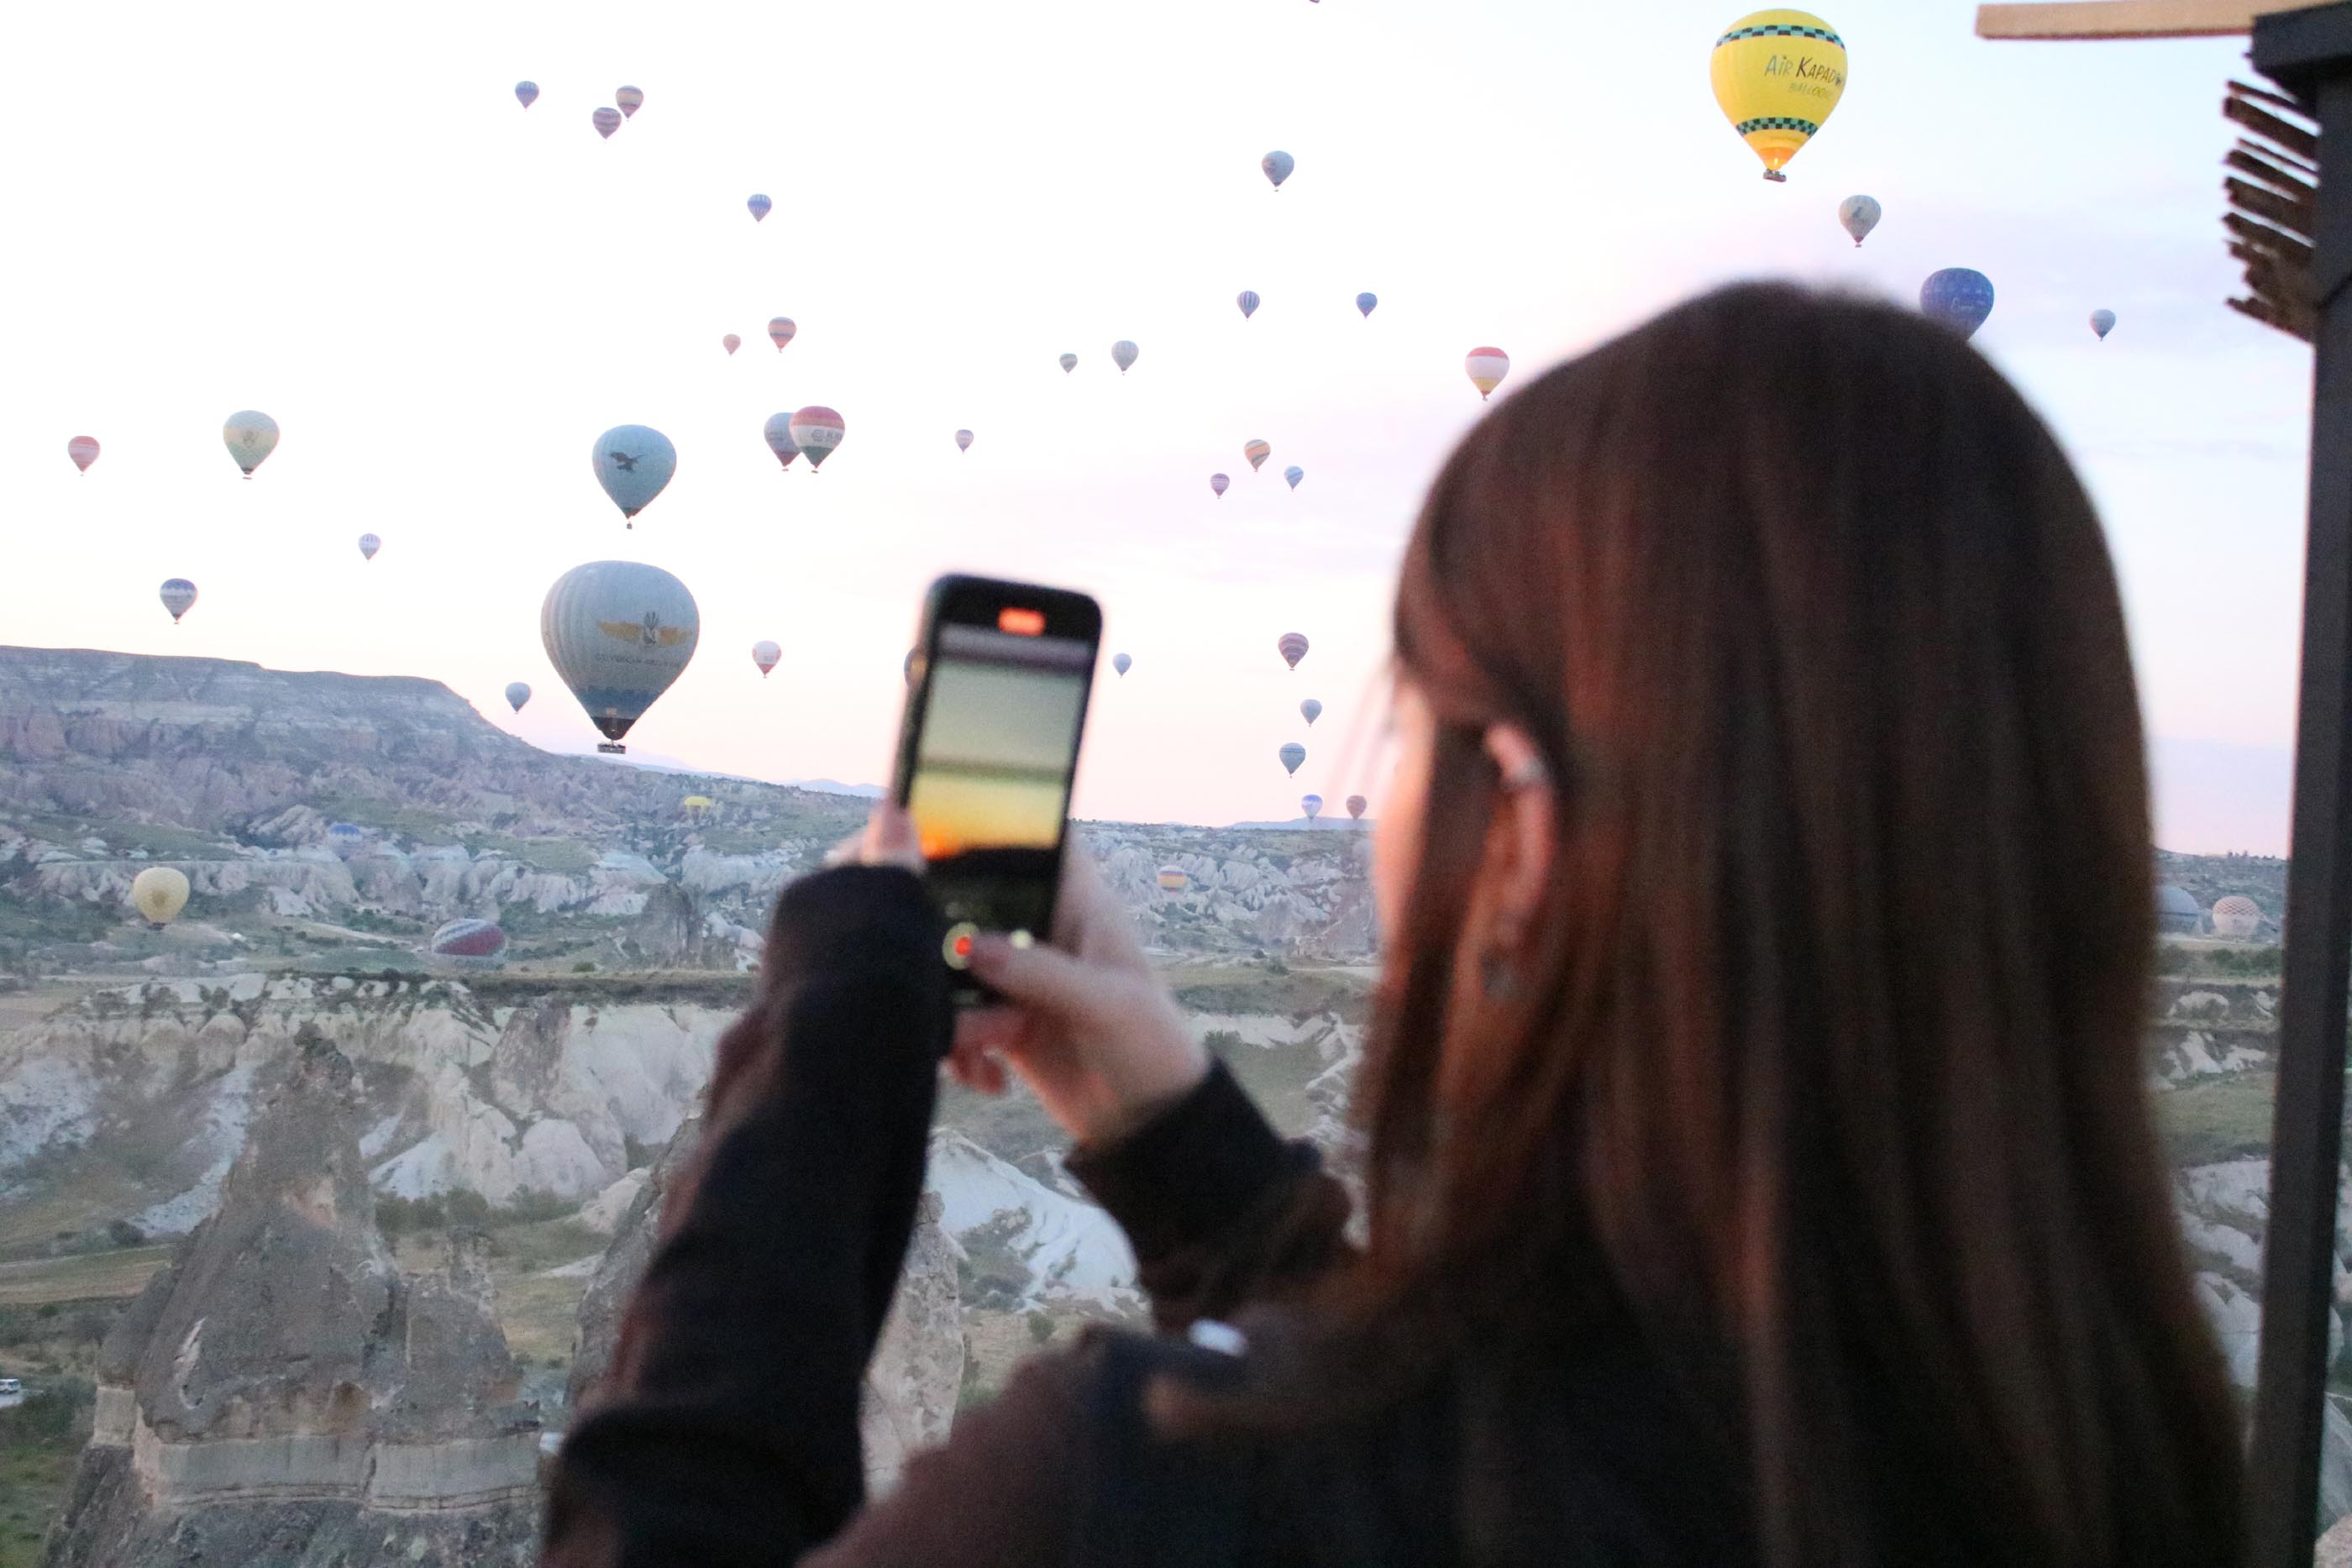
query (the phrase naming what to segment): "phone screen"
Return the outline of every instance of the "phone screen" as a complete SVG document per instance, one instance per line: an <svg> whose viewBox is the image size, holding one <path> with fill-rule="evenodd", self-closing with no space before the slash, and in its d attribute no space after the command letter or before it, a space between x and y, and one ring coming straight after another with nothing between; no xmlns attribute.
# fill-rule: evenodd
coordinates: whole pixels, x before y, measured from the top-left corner
<svg viewBox="0 0 2352 1568"><path fill-rule="evenodd" d="M913 747L904 800L919 835L931 889L952 927L1008 932L1020 941L1047 936L1058 875L1060 849L1096 648L1090 640L942 620L935 630L920 724ZM1008 611L1004 623L1026 627L1033 623Z"/></svg>

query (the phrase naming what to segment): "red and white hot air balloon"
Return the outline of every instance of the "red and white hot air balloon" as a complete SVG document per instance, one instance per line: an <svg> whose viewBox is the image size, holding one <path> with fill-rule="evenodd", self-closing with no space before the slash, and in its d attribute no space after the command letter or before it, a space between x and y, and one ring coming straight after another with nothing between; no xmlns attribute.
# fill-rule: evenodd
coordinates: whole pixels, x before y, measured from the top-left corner
<svg viewBox="0 0 2352 1568"><path fill-rule="evenodd" d="M789 434L808 461L813 471L841 444L845 434L845 423L837 412L823 405L809 405L795 411L789 423Z"/></svg>
<svg viewBox="0 0 2352 1568"><path fill-rule="evenodd" d="M781 660L781 645L771 640L762 640L754 643L751 652L752 660L764 678Z"/></svg>
<svg viewBox="0 0 2352 1568"><path fill-rule="evenodd" d="M100 455L100 444L95 438L85 435L79 435L69 439L67 448L69 458L79 472L86 473Z"/></svg>
<svg viewBox="0 0 2352 1568"><path fill-rule="evenodd" d="M1507 375L1510 366L1508 356L1500 348L1480 347L1468 351L1465 364L1465 371L1475 386L1480 391L1483 402L1490 397L1492 392Z"/></svg>

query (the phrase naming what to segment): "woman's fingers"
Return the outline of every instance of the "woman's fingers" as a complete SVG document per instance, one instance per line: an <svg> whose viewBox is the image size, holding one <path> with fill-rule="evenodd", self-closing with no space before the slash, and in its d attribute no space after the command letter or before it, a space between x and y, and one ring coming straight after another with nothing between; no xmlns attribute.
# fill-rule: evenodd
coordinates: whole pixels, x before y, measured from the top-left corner
<svg viewBox="0 0 2352 1568"><path fill-rule="evenodd" d="M909 815L896 803L886 800L874 808L864 832L859 859L867 865L898 865L919 873L924 866L919 835Z"/></svg>
<svg viewBox="0 0 2352 1568"><path fill-rule="evenodd" d="M1092 967L1055 948L1040 946L1018 946L1003 936L986 933L975 940L970 957L972 974L1015 1004L1066 1023L1097 1013L1106 998L1101 995L1105 980Z"/></svg>

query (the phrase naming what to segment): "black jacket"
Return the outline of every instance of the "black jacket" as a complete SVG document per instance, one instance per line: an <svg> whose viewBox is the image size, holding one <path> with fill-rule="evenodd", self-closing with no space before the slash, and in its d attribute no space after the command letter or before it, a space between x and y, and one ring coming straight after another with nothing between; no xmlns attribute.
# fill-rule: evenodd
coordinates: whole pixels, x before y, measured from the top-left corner
<svg viewBox="0 0 2352 1568"><path fill-rule="evenodd" d="M543 1562L551 1564L1035 1565L1108 1563L1437 1564L1462 1562L1740 1565L1753 1558L1728 1467L1695 1412L1664 1393L1635 1336L1602 1337L1564 1359L1465 1365L1378 1416L1305 1437L1180 1444L1153 1441L1135 1406L1143 1374L1166 1369L1211 1384L1248 1365L1171 1343L1104 1334L1024 1364L992 1403L961 1416L947 1444L912 1461L890 1496L864 1509L857 1417L864 1372L892 1299L920 1189L939 1061L952 1024L933 915L915 877L896 869L843 868L788 887L771 926L760 998L721 1041L699 1155L667 1204L660 1243L630 1305L604 1392L567 1437L555 1466ZM1222 1067L1189 1096L1114 1148L1076 1154L1068 1167L1126 1228L1159 1325L1169 1332L1288 1295L1343 1258L1347 1198L1306 1145L1283 1143ZM1499 1451L1492 1429L1542 1433L1531 1451ZM1532 1496L1542 1518L1513 1519Z"/></svg>

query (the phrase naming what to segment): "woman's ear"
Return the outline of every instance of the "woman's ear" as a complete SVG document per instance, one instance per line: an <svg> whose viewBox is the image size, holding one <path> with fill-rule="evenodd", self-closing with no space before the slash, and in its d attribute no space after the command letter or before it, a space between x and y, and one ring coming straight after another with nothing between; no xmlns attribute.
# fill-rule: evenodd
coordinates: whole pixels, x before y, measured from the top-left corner
<svg viewBox="0 0 2352 1568"><path fill-rule="evenodd" d="M1487 728L1483 744L1500 774L1501 797L1490 820L1486 873L1490 880L1487 893L1506 946L1516 946L1540 906L1552 873L1555 855L1556 789L1540 753L1525 732L1513 725L1498 724Z"/></svg>

